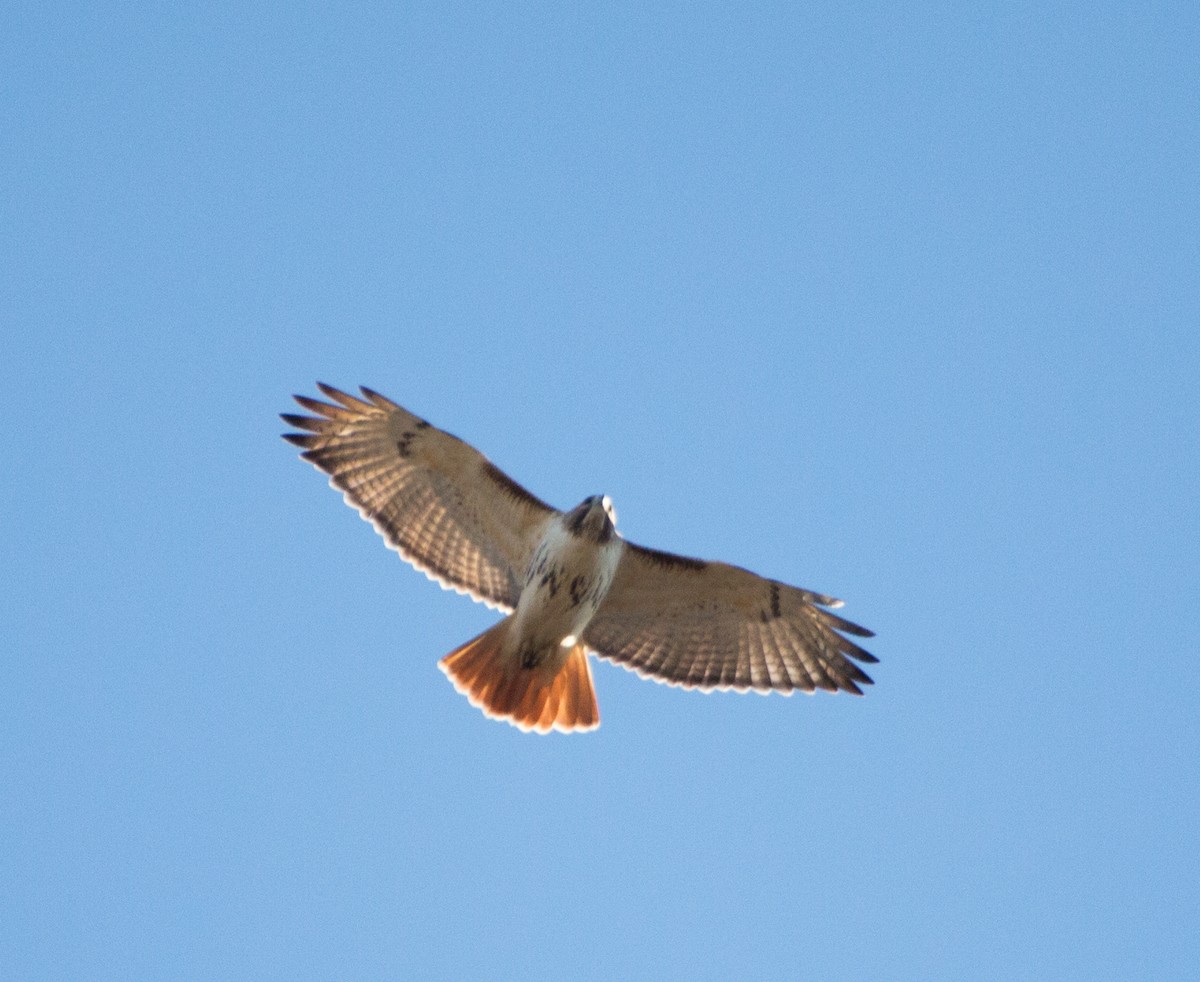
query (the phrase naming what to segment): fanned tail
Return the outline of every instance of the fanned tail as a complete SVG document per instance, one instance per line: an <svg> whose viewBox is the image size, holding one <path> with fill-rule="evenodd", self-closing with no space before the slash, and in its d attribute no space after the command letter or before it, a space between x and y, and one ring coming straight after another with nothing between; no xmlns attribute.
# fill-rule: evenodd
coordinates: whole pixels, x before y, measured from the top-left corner
<svg viewBox="0 0 1200 982"><path fill-rule="evenodd" d="M568 651L564 660L559 656L533 668L523 668L514 656L504 654L504 643L512 617L505 619L444 657L438 664L458 690L489 717L505 720L523 730L546 733L553 729L566 732L591 730L599 726L599 716L588 659L583 644L577 644Z"/></svg>

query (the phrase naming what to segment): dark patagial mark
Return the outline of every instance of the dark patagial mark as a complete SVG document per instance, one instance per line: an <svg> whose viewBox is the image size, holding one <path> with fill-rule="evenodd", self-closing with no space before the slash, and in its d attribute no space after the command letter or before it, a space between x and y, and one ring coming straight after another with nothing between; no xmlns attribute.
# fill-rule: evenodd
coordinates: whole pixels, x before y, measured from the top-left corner
<svg viewBox="0 0 1200 982"><path fill-rule="evenodd" d="M705 570L709 564L702 560L686 557L630 543L625 546L630 549L657 567L672 570L684 570L696 572Z"/></svg>
<svg viewBox="0 0 1200 982"><path fill-rule="evenodd" d="M483 468L483 474L509 496L513 499L537 509L551 510L547 504L528 491L489 461L485 461Z"/></svg>

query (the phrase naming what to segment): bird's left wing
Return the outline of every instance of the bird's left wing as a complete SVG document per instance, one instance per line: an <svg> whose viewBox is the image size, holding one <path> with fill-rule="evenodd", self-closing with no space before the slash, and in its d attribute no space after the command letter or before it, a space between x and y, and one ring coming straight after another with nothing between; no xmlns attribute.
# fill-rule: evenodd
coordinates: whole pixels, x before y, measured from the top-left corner
<svg viewBox="0 0 1200 982"><path fill-rule="evenodd" d="M558 513L507 476L475 449L366 387L361 399L318 382L330 403L297 395L295 399L316 416L281 414L286 423L309 432L284 434L284 438L303 449L302 457L330 476L330 484L344 493L346 502L359 511L403 558L441 584L499 609L510 610L516 607L527 566L547 521Z"/></svg>
<svg viewBox="0 0 1200 982"><path fill-rule="evenodd" d="M861 694L860 685L873 682L852 660L875 663L877 659L843 635L872 636L871 632L822 608L841 606L841 601L764 578L736 566L682 557L626 542L609 592L583 634L584 643L598 655L655 680L688 688L781 691L841 690Z"/></svg>

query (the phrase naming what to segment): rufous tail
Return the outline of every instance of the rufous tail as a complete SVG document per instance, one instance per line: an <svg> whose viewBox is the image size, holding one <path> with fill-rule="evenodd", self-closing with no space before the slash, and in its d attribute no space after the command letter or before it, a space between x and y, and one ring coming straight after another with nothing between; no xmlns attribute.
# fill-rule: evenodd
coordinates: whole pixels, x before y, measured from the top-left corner
<svg viewBox="0 0 1200 982"><path fill-rule="evenodd" d="M599 726L599 716L587 654L582 643L572 647L556 672L551 662L531 668L524 668L514 656L504 654L504 641L511 622L511 616L445 656L438 664L458 690L489 717L505 720L523 730L546 733L553 729L565 732L590 730Z"/></svg>

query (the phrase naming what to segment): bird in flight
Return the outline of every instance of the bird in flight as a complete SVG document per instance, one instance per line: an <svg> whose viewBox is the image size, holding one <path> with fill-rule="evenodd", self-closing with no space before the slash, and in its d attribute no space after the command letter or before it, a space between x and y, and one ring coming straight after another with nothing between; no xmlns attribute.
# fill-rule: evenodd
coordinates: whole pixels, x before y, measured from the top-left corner
<svg viewBox="0 0 1200 982"><path fill-rule="evenodd" d="M655 681L703 691L843 691L856 694L873 681L854 663L878 661L846 636L872 637L872 632L830 612L841 600L767 579L736 566L684 557L627 542L615 529L616 515L608 496L590 496L568 512L557 511L519 485L471 446L364 386L361 398L318 382L329 402L298 395L295 401L315 415L280 414L285 423L305 432L284 434L306 460L330 476L330 482L405 560L443 586L507 613L504 619L444 657L438 664L459 691L487 715L533 732L593 730L600 722L588 657L589 651Z"/></svg>

